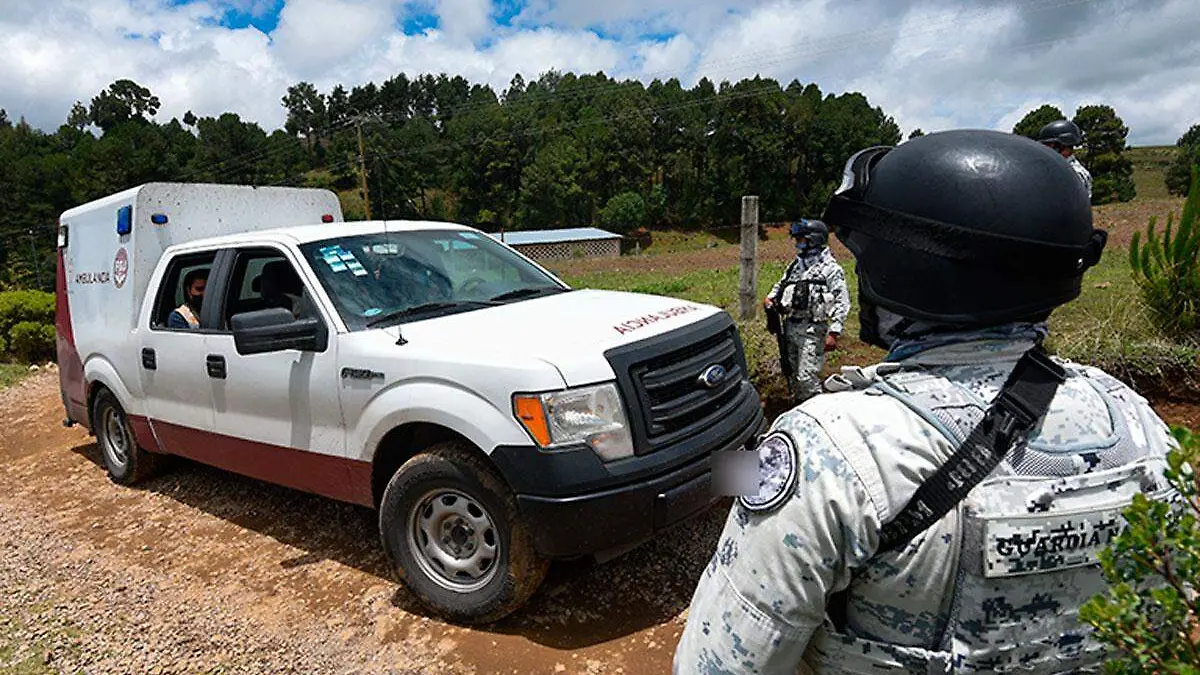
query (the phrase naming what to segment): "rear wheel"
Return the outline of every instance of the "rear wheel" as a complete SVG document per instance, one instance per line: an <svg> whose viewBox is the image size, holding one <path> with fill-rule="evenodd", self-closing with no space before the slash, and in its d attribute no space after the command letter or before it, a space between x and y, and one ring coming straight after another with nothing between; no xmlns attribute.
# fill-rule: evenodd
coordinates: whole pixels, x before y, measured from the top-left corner
<svg viewBox="0 0 1200 675"><path fill-rule="evenodd" d="M460 441L437 444L406 462L389 481L380 506L380 527L384 548L397 575L424 604L441 616L464 623L485 623L495 621L519 609L530 598L545 576L549 562L534 550L532 535L520 520L515 498L509 488L496 476L484 459Z"/></svg>
<svg viewBox="0 0 1200 675"><path fill-rule="evenodd" d="M102 389L97 395L93 405L92 419L98 444L107 473L114 482L124 485L133 485L152 476L159 465L159 456L144 450L138 446L125 412L113 394L108 389Z"/></svg>

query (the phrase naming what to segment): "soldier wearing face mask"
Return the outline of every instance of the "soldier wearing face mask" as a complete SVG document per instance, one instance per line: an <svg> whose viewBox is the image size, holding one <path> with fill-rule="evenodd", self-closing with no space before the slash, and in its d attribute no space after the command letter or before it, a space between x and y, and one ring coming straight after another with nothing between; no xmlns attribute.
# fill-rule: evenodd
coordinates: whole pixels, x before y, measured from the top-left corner
<svg viewBox="0 0 1200 675"><path fill-rule="evenodd" d="M769 316L773 313L782 318L777 327L773 321L770 328L780 336L781 365L797 404L821 392L820 373L823 368L825 351L835 349L846 318L850 310L850 298L844 274L828 247L828 229L822 221L803 219L791 225L790 234L796 245L797 255L763 302Z"/></svg>
<svg viewBox="0 0 1200 675"><path fill-rule="evenodd" d="M861 338L889 351L883 363L845 369L827 381L825 393L780 416L758 443L759 491L739 497L694 595L674 663L675 674L724 673L847 675L927 675L931 673L1012 673L1051 675L1101 671L1106 651L1078 616L1080 605L1108 587L1097 558L1121 530L1120 513L1139 495L1167 502L1173 493L1162 477L1173 438L1143 396L1098 368L1053 358L1043 345L1052 311L1079 296L1085 271L1099 261L1108 236L1093 227L1090 203L1073 170L1051 151L1022 136L978 129L927 134L898 146L869 147L851 157L823 218L856 258Z"/></svg>

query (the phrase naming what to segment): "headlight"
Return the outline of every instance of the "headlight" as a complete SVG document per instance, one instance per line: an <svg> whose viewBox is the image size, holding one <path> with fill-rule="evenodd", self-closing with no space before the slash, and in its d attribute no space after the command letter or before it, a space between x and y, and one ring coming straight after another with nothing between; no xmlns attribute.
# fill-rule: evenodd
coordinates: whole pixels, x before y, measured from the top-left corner
<svg viewBox="0 0 1200 675"><path fill-rule="evenodd" d="M557 392L514 396L514 414L535 440L545 449L569 445L586 444L604 461L608 461L633 456L633 445L625 412L615 384L610 383Z"/></svg>

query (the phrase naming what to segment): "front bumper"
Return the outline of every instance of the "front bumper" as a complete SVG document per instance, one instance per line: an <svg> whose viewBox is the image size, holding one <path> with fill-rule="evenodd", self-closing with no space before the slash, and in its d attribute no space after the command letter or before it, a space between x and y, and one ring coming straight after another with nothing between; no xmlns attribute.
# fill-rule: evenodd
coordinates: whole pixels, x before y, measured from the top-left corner
<svg viewBox="0 0 1200 675"><path fill-rule="evenodd" d="M733 434L703 434L682 443L670 453L692 458L666 470L580 494L532 494L522 491L519 484L527 480L509 480L516 490L519 509L533 535L536 548L542 555L557 558L597 555L627 549L652 537L655 533L697 514L722 498L711 487L711 454L715 451L740 449L765 430L766 424L756 395L752 399L755 409ZM587 465L585 454L561 453L557 461L533 448L498 448L497 459L507 478L512 470L512 457L535 456L543 463L550 459L540 477L559 475L560 479L573 461ZM566 480L555 487L573 484L578 489L579 482ZM589 449L581 448L579 452L596 457ZM641 463L655 458L651 455L637 459Z"/></svg>

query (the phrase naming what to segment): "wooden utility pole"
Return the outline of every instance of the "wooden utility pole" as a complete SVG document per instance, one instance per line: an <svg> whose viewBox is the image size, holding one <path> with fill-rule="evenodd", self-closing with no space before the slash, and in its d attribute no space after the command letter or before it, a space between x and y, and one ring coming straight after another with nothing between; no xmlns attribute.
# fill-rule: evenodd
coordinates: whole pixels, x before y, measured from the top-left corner
<svg viewBox="0 0 1200 675"><path fill-rule="evenodd" d="M359 151L359 163L361 184L366 216L366 220L371 220L371 210L368 187L367 172L365 165L363 136L362 135L362 121L359 117L356 122Z"/></svg>
<svg viewBox="0 0 1200 675"><path fill-rule="evenodd" d="M742 208L740 238L741 247L740 256L739 301L741 321L755 318L758 303L757 294L757 267L758 221L759 213L757 196L744 196L742 200Z"/></svg>
<svg viewBox="0 0 1200 675"><path fill-rule="evenodd" d="M35 246L35 238L33 230L29 230L31 254L31 259L35 266L37 283L38 290L45 290L45 288L42 284L42 280L40 267L40 263Z"/></svg>

